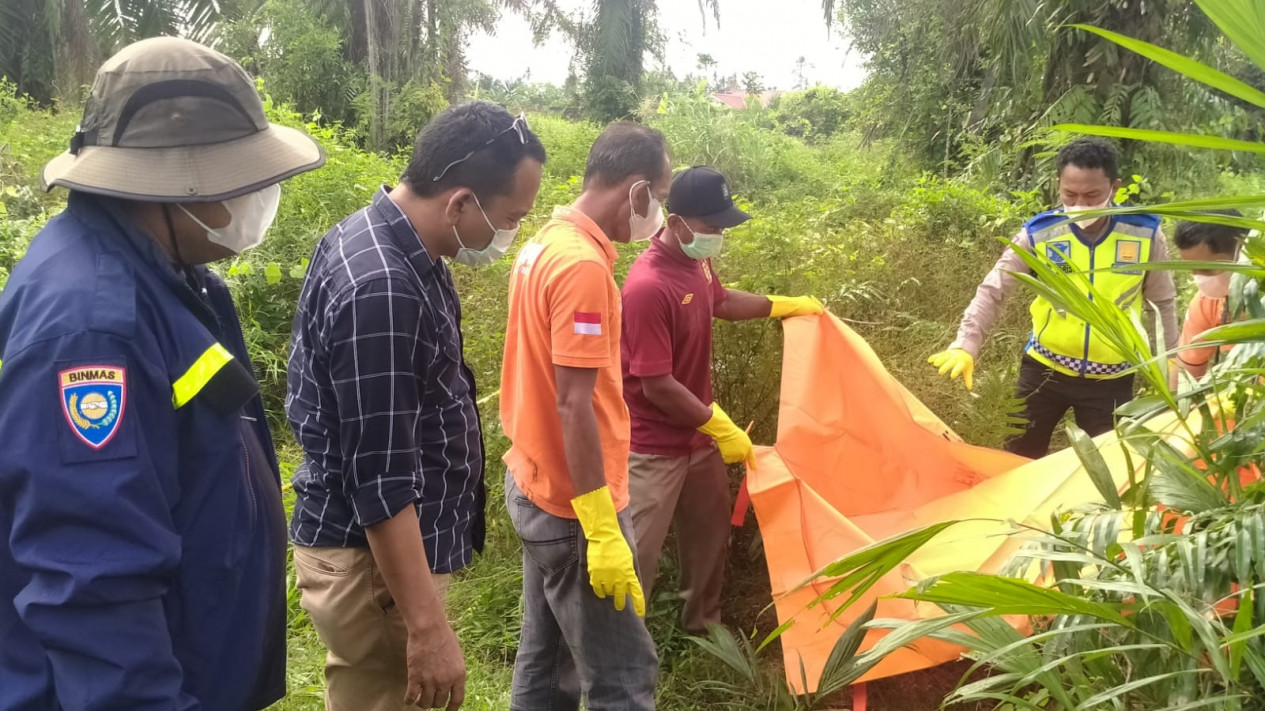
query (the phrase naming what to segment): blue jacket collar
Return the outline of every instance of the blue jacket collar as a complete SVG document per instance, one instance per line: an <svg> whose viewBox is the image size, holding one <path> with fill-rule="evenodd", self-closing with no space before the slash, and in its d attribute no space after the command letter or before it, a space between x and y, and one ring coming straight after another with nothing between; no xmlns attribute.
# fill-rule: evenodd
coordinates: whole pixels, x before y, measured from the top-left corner
<svg viewBox="0 0 1265 711"><path fill-rule="evenodd" d="M67 205L67 212L76 219L98 230L104 239L111 239L117 244L119 251L127 254L156 277L186 304L196 316L214 330L219 331L220 317L206 300L206 285L208 278L208 269L202 265L179 267L172 263L154 240L144 233L123 207L120 201L71 190Z"/></svg>

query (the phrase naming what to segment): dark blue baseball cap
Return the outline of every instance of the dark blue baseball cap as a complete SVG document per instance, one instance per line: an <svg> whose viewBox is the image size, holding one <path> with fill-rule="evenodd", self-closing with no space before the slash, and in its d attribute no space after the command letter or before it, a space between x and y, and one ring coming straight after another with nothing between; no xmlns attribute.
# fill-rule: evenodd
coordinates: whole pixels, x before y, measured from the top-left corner
<svg viewBox="0 0 1265 711"><path fill-rule="evenodd" d="M737 226L751 219L749 214L735 206L726 179L720 172L706 166L694 166L681 171L675 176L670 187L668 202L668 212L682 217L698 219L716 227L725 229Z"/></svg>

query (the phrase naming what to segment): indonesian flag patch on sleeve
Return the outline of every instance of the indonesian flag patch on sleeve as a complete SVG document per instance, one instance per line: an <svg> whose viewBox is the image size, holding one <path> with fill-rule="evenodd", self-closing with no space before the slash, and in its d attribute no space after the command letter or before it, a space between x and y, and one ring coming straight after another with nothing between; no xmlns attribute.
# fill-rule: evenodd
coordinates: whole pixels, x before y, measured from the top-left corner
<svg viewBox="0 0 1265 711"><path fill-rule="evenodd" d="M67 423L78 439L94 450L99 450L109 443L118 431L125 411L126 399L126 374L124 368L104 365L78 367L60 371L59 380L62 409Z"/></svg>
<svg viewBox="0 0 1265 711"><path fill-rule="evenodd" d="M574 333L580 335L602 335L602 321L600 313L577 312L574 313Z"/></svg>

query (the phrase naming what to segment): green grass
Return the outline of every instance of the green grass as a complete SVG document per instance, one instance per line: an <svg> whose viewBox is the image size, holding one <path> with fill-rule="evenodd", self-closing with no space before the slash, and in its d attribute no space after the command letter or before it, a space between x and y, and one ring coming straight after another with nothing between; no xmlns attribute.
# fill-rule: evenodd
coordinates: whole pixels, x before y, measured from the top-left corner
<svg viewBox="0 0 1265 711"><path fill-rule="evenodd" d="M509 706L514 654L521 620L521 555L518 541L505 513L499 477L489 476L489 534L485 553L477 557L473 565L457 574L448 593L448 616L462 644L467 666L467 698L463 708L473 711L502 711ZM698 680L729 679L730 671L691 642L676 624L681 607L675 598L676 583L675 564L665 559L661 581L646 617L660 654L659 708L667 710L702 711L711 707L708 697L697 689ZM287 569L289 613L288 636L288 696L270 708L274 711L322 711L323 703L325 650L306 612L301 609L291 557ZM751 607L760 610L767 602L767 580L762 561L753 559L740 534L730 562L758 567L764 587L763 599L752 600L748 594L726 599L726 614L749 623ZM302 455L292 444L278 451L284 480L288 481ZM776 624L768 612L759 625L767 632ZM293 492L286 491L285 504L288 517L294 502ZM781 664L771 656L769 666Z"/></svg>

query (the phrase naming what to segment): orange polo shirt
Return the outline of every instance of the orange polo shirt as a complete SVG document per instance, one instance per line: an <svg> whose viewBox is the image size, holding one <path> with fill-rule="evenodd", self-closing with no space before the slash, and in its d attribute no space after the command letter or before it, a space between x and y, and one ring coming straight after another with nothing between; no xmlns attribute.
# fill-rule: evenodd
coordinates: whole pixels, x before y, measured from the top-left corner
<svg viewBox="0 0 1265 711"><path fill-rule="evenodd" d="M1188 307L1179 344L1184 347L1195 341L1200 334L1223 323L1223 316L1226 305L1226 299L1212 299L1197 292ZM1215 346L1200 348L1194 348L1177 353L1179 360L1189 366L1199 367L1207 365L1217 351ZM1223 349L1228 351L1230 346Z"/></svg>
<svg viewBox="0 0 1265 711"><path fill-rule="evenodd" d="M504 459L520 489L536 506L555 516L576 519L570 500L576 496L566 461L557 401L554 366L597 369L598 373L593 398L606 480L618 512L628 505L629 414L623 397L620 348L621 316L620 296L612 270L618 254L607 237L590 218L573 208L559 207L538 234L520 249L509 280L509 310L502 374L500 411L502 426L512 445Z"/></svg>

